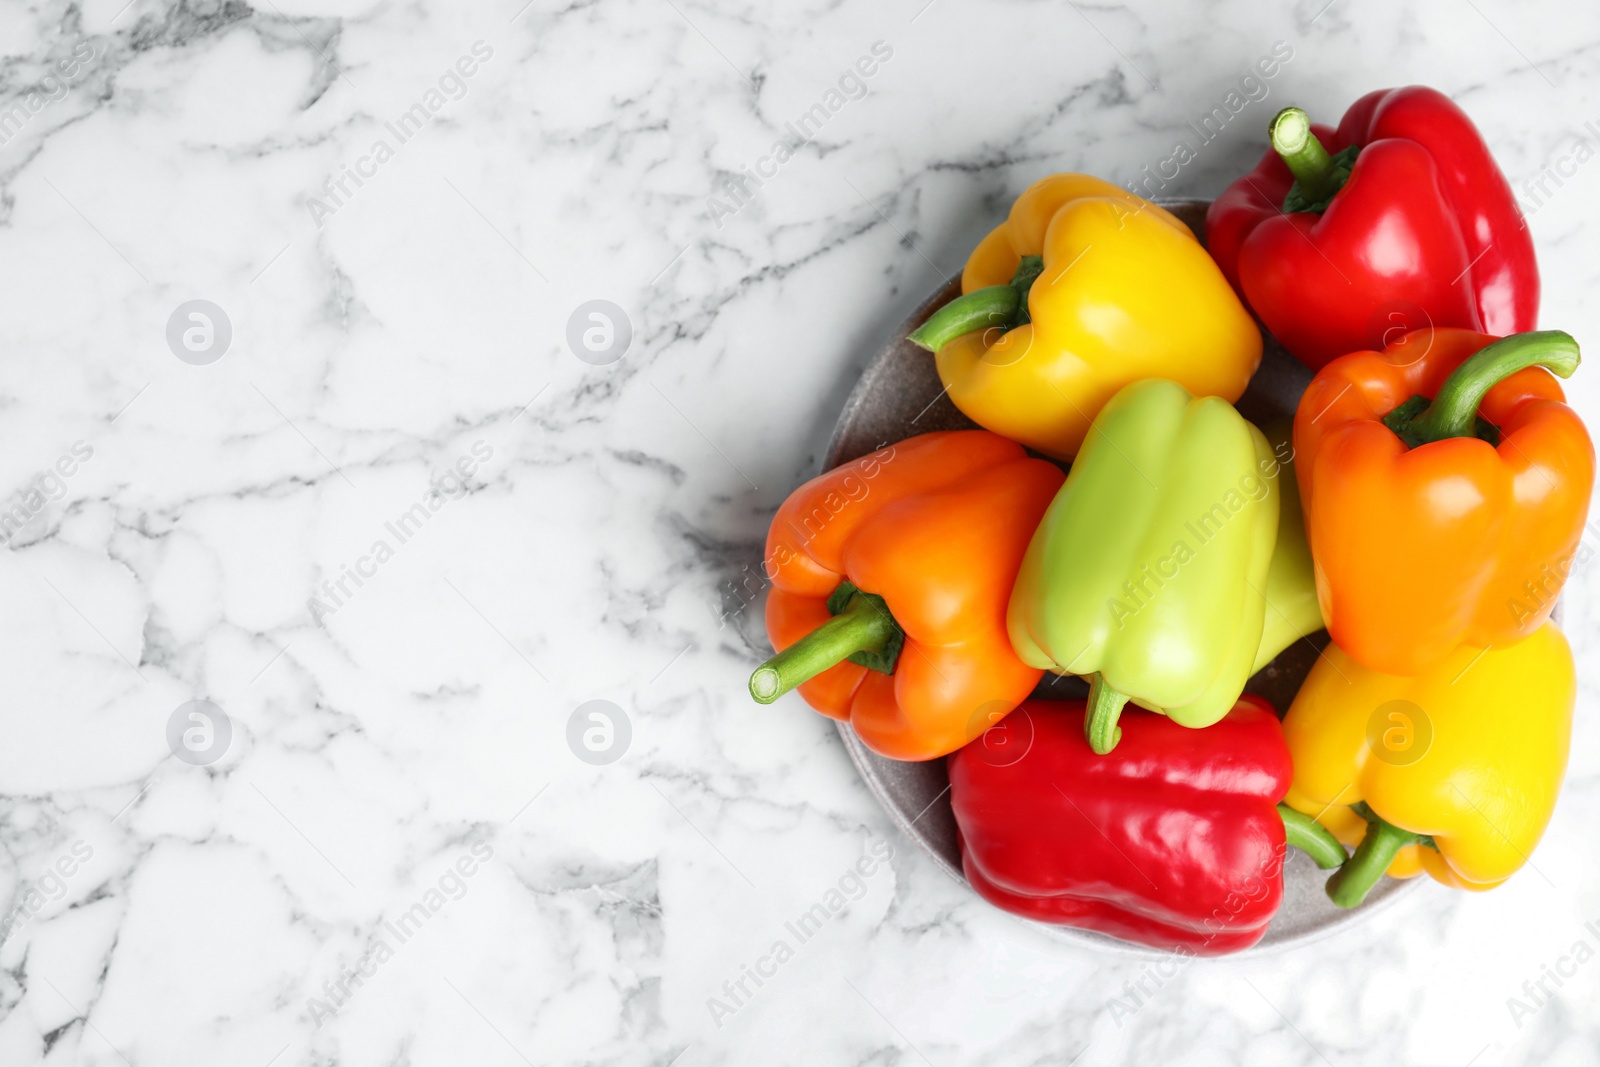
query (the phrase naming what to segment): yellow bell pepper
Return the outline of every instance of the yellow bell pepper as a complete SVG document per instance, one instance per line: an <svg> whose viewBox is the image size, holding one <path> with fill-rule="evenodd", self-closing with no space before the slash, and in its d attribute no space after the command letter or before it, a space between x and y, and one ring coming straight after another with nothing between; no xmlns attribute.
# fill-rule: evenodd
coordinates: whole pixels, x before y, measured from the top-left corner
<svg viewBox="0 0 1600 1067"><path fill-rule="evenodd" d="M936 355L938 372L956 406L980 425L1061 460L1077 454L1095 416L1109 399L1132 381L1152 377L1173 379L1195 395L1238 400L1259 363L1263 347L1259 328L1192 231L1171 213L1125 190L1085 174L1057 174L1033 183L1015 202L1008 217L971 254L962 276L963 295L945 305L909 338Z"/></svg>
<svg viewBox="0 0 1600 1067"><path fill-rule="evenodd" d="M1437 881L1456 888L1483 890L1499 885L1524 864L1548 824L1568 760L1576 675L1569 646L1555 624L1548 623L1529 637L1504 649L1459 648L1437 667L1415 678L1387 675L1362 667L1331 643L1313 669L1284 719L1284 734L1294 762L1294 778L1285 803L1319 821L1345 843L1359 846L1348 862L1328 882L1328 894L1339 906L1354 907L1383 873L1406 878L1424 870Z"/></svg>

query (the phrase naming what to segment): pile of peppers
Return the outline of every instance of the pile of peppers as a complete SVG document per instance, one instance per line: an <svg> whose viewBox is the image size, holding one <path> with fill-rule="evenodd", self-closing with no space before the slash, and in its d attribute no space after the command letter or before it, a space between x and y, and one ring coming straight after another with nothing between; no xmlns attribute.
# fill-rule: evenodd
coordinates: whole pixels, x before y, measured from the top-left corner
<svg viewBox="0 0 1600 1067"><path fill-rule="evenodd" d="M776 653L753 673L748 690L762 704L793 690L820 713L847 722L870 750L895 760L946 759L965 875L984 900L1015 914L1191 955L1222 955L1257 943L1281 905L1285 864L1315 863L1336 906L1357 907L1381 878L1426 874L1449 887L1486 891L1524 866L1551 817L1567 763L1576 685L1572 653L1550 614L1579 553L1595 475L1593 443L1558 384L1579 366L1578 344L1565 332L1538 328L1539 281L1532 242L1506 181L1472 121L1442 93L1414 86L1364 95L1333 128L1288 107L1271 120L1268 153L1209 206L1203 241L1164 208L1093 176L1060 173L1034 182L968 258L958 295L907 338L930 353L951 400L980 429L920 434L808 481L776 511L766 544L767 628ZM1259 367L1266 332L1314 373L1291 422L1257 427L1234 407ZM1319 655L1287 710L1244 692L1251 678L1302 641ZM1051 699L1045 674L1085 679L1087 700Z"/></svg>

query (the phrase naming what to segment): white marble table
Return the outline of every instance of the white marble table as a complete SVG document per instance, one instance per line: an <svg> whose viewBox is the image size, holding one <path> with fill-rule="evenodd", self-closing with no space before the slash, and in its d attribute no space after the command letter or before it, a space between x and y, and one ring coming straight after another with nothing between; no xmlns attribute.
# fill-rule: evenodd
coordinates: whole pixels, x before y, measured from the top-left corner
<svg viewBox="0 0 1600 1067"><path fill-rule="evenodd" d="M1235 90L1241 110L1168 184L1167 195L1208 196L1258 155L1272 110L1293 100L1328 120L1366 89L1414 80L1441 86L1471 111L1517 184L1560 170L1528 203L1547 281L1543 321L1600 345L1595 232L1600 140L1600 13L1550 1L1376 2L1111 6L953 0L746 5L684 0L361 3L45 0L0 7L0 340L0 522L6 688L0 694L0 1064L188 1065L727 1064L1594 1064L1600 1053L1600 963L1560 964L1579 941L1600 948L1599 903L1596 568L1580 567L1566 604L1584 685L1569 782L1534 869L1479 898L1430 889L1407 906L1313 948L1150 975L1144 963L1065 948L975 901L899 838L858 781L830 724L792 699L760 710L742 692L764 643L753 568L769 514L817 461L840 402L868 354L1034 177L1072 168L1137 182ZM621 308L631 337L593 335L589 362L568 348L569 321L596 299ZM609 764L584 762L579 706L598 699L619 708ZM785 927L842 881L856 898L803 945ZM1507 1004L1558 964L1574 972L1530 1015ZM1600 426L1600 373L1588 368L1569 393ZM1270 81L1240 81L1274 47L1293 53ZM893 856L856 885L847 872L874 849Z"/></svg>

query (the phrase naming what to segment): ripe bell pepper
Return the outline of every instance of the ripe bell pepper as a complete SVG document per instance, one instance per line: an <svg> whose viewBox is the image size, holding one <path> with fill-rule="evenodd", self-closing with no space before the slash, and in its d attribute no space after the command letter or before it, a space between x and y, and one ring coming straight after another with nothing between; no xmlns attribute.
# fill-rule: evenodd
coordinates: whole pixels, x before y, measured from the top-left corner
<svg viewBox="0 0 1600 1067"><path fill-rule="evenodd" d="M1314 821L1279 804L1289 784L1292 768L1277 716L1265 701L1245 696L1212 728L1195 733L1157 715L1136 711L1126 715L1122 745L1108 757L1095 754L1083 738L1084 703L1034 700L949 759L949 777L964 871L973 888L992 905L1027 918L1091 930L1188 955L1221 955L1259 942L1283 899L1282 867L1290 844L1304 849L1325 869L1340 865L1346 854L1337 841Z"/></svg>
<svg viewBox="0 0 1600 1067"><path fill-rule="evenodd" d="M1501 647L1535 632L1548 616L1582 535L1594 477L1594 448L1579 416L1567 406L1552 371L1566 378L1580 361L1573 338L1556 330L1496 339L1466 330L1441 330L1411 333L1383 352L1355 352L1331 363L1312 380L1297 410L1294 433L1299 477L1322 609L1334 641L1364 666L1400 675L1419 674L1461 644Z"/></svg>
<svg viewBox="0 0 1600 1067"><path fill-rule="evenodd" d="M1005 607L1029 536L1064 477L1052 463L1028 457L1020 445L983 430L922 434L825 473L797 489L775 514L767 541L766 570L772 582L766 609L767 630L777 653L751 675L750 694L763 704L798 686L806 703L827 716L849 722L868 748L893 759L925 761L961 747L1029 694L1043 673L1022 663L1012 651L1005 630Z"/></svg>
<svg viewBox="0 0 1600 1067"><path fill-rule="evenodd" d="M1263 434L1220 397L1193 398L1179 383L1151 378L1126 387L1104 407L1065 482L1029 543L1006 616L1011 642L1024 663L1060 673L1092 676L1087 725L1095 752L1106 753L1117 743L1117 718L1126 700L1165 714L1186 727L1205 727L1221 719L1238 700L1262 641L1265 585L1276 539L1279 511L1275 458Z"/></svg>
<svg viewBox="0 0 1600 1067"><path fill-rule="evenodd" d="M1340 906L1355 907L1383 873L1405 878L1424 870L1443 885L1482 891L1500 884L1524 864L1549 822L1568 759L1575 690L1575 670L1567 642L1555 625L1548 622L1528 638L1503 649L1459 648L1432 670L1412 678L1387 675L1365 668L1334 644L1319 658L1284 719L1283 728L1295 770L1286 803L1323 823L1346 843L1359 845L1347 865L1328 881L1328 895Z"/></svg>
<svg viewBox="0 0 1600 1067"><path fill-rule="evenodd" d="M1533 244L1510 187L1470 118L1446 96L1430 88L1416 86L1368 93L1348 110L1337 130L1311 125L1303 110L1291 107L1277 114L1270 127L1272 146L1255 170L1228 187L1207 211L1207 245L1236 289L1289 352L1315 370L1343 353L1379 345L1390 328L1461 327L1502 335L1535 329L1540 286Z"/></svg>
<svg viewBox="0 0 1600 1067"><path fill-rule="evenodd" d="M1265 602L1261 640L1250 673L1259 671L1295 642L1326 627L1320 610L1313 566L1293 464L1292 421L1285 419L1263 429L1276 462L1263 470L1263 475L1276 484L1279 497L1278 531L1263 594Z"/></svg>
<svg viewBox="0 0 1600 1067"><path fill-rule="evenodd" d="M1085 174L1056 174L1034 183L1016 199L1008 217L972 252L962 276L963 295L941 308L909 339L936 354L938 373L955 405L976 423L1061 460L1075 456L1098 410L1123 386L1145 377L1170 377L1198 395L1217 395L1231 402L1240 397L1262 357L1259 329L1188 227L1167 211L1127 191Z"/></svg>

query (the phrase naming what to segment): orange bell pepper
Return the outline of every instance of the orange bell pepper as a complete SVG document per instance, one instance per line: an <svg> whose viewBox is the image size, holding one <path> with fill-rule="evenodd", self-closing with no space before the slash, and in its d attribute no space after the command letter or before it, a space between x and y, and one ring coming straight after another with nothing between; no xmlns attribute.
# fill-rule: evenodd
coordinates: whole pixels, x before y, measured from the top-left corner
<svg viewBox="0 0 1600 1067"><path fill-rule="evenodd" d="M1298 407L1294 429L1297 470L1322 613L1333 640L1361 665L1393 675L1420 675L1461 645L1502 647L1533 634L1546 620L1569 571L1582 533L1595 474L1593 444L1551 372L1567 378L1579 364L1578 347L1570 336L1556 330L1498 338L1468 330L1439 328L1406 333L1381 353L1368 351L1341 356L1318 372Z"/></svg>
<svg viewBox="0 0 1600 1067"><path fill-rule="evenodd" d="M798 488L777 511L768 536L766 570L773 583L767 602L766 626L777 654L752 675L750 689L754 699L767 704L793 688L819 713L850 722L866 746L891 759L926 760L958 750L1026 698L1043 674L1017 658L1006 632L1006 611L1015 577L1034 529L1065 478L1052 463L1028 457L1021 445L985 431L955 431L916 436L828 472Z"/></svg>

